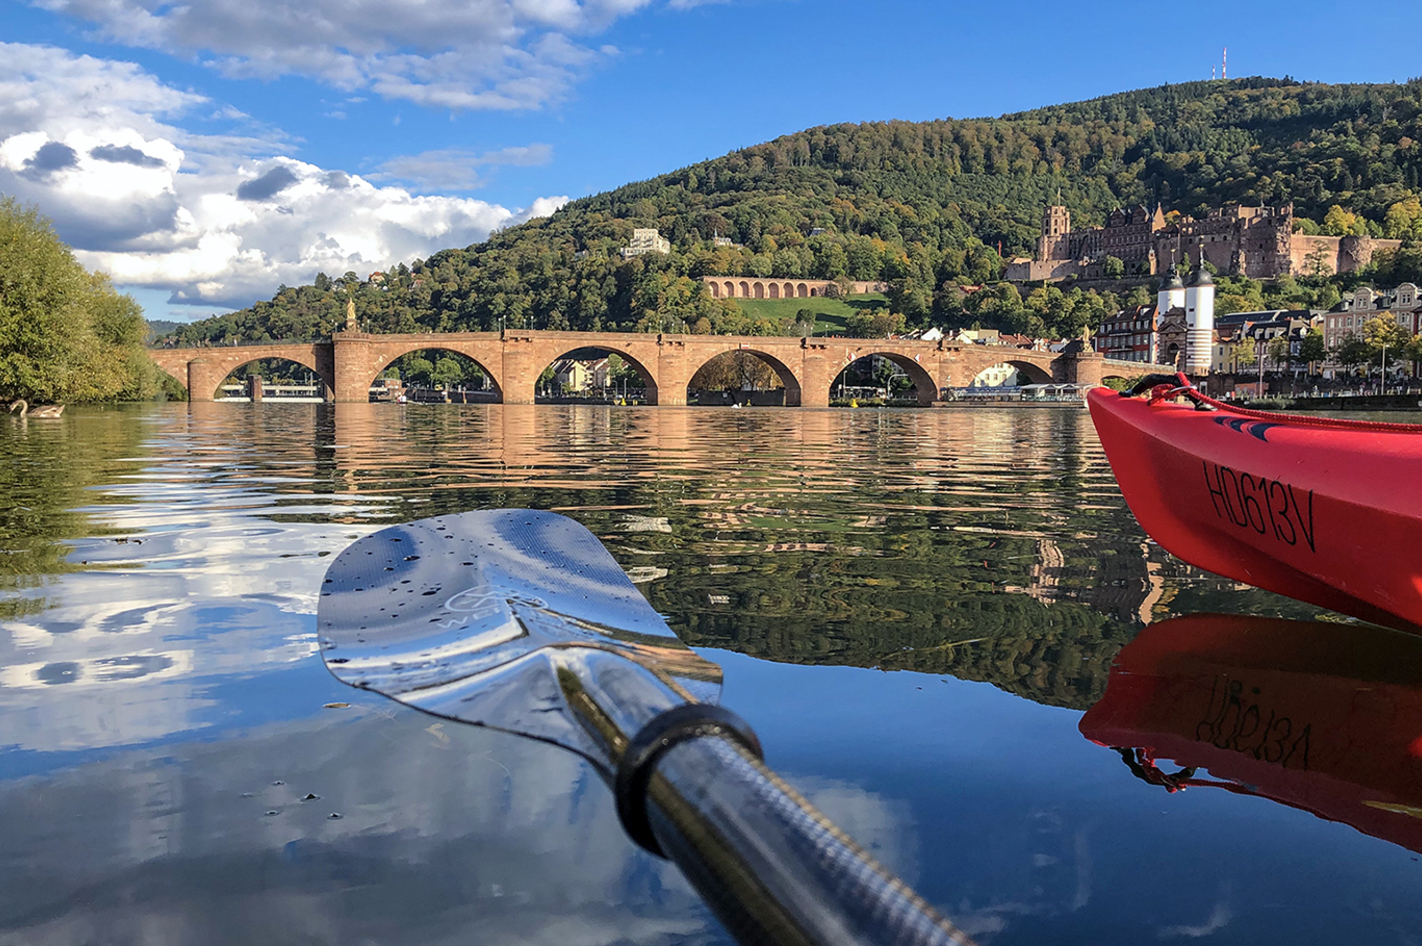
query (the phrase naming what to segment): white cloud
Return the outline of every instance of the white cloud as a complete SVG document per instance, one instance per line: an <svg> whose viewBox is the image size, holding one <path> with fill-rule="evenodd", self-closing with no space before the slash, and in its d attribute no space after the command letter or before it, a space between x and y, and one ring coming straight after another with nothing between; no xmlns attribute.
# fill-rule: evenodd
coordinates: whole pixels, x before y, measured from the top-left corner
<svg viewBox="0 0 1422 946"><path fill-rule="evenodd" d="M567 198L541 198L523 212L468 198L414 195L400 186L381 186L361 177L291 158L292 144L283 134L201 96L168 87L133 64L101 60L46 46L0 43L0 191L38 205L86 266L107 271L121 284L169 290L176 301L237 306L270 295L279 283L308 283L318 270L369 272L446 247L482 241L490 231L557 209ZM536 145L478 155L484 163L535 163L547 155ZM175 125L172 120L198 112L229 127L198 134Z"/></svg>
<svg viewBox="0 0 1422 946"><path fill-rule="evenodd" d="M653 0L406 0L217 0L194 4L170 4L163 0L34 0L38 6L96 24L105 40L197 58L231 77L268 79L286 75L305 76L346 91L369 89L386 98L458 110L487 109L535 109L562 97L583 72L607 51L587 48L569 37L598 33L617 19L648 6ZM699 0L671 0L674 7L692 6Z"/></svg>

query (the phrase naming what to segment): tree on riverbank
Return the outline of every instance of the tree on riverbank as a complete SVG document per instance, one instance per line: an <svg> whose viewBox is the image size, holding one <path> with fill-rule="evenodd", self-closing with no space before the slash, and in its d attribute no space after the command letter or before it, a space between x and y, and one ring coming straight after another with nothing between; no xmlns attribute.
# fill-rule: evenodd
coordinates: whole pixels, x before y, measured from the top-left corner
<svg viewBox="0 0 1422 946"><path fill-rule="evenodd" d="M141 399L153 396L159 388L158 372L144 351L148 328L139 305L130 297L116 293L105 276L84 270L39 212L0 195L0 398L22 397L33 402L70 402Z"/></svg>

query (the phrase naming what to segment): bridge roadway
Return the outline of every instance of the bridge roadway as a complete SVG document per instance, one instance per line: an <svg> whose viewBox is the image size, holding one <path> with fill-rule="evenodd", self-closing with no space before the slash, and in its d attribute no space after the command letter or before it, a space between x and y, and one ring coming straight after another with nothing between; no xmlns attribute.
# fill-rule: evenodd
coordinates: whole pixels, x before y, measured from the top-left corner
<svg viewBox="0 0 1422 946"><path fill-rule="evenodd" d="M688 383L699 368L718 355L739 350L757 356L774 370L784 385L786 406L828 407L833 381L846 366L869 355L880 355L907 371L922 405L932 404L946 387L965 387L983 370L1000 362L1014 366L1033 383L1099 384L1108 376L1128 377L1149 372L1174 372L1170 367L1109 360L1095 352L1063 353L921 340L564 332L508 329L503 332L374 334L347 331L313 342L149 350L156 364L188 389L191 401L214 401L220 384L232 371L255 360L284 359L305 366L323 381L327 401L365 402L374 379L395 359L414 350L445 350L471 357L488 375L504 403L534 403L536 380L551 363L580 349L593 348L617 354L642 376L648 404L685 405Z"/></svg>

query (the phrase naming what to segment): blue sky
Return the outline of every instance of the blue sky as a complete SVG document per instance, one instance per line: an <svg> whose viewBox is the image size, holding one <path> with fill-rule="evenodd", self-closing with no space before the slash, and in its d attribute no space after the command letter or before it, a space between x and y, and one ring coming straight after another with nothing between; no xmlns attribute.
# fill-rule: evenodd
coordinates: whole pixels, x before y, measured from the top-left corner
<svg viewBox="0 0 1422 946"><path fill-rule="evenodd" d="M1231 75L1283 75L1329 81L1406 81L1410 56L1388 54L1390 39L1418 33L1422 9L1367 0L1350 5L1341 23L1337 5L1316 1L1189 5L912 2L869 4L824 0L216 0L181 6L149 0L0 1L0 192L40 206L88 266L109 272L144 303L151 317L197 317L270 296L280 283L308 283L318 270L367 272L485 237L491 229L554 210L560 203L813 125L836 122L991 115L1162 83L1207 78L1228 44Z"/></svg>

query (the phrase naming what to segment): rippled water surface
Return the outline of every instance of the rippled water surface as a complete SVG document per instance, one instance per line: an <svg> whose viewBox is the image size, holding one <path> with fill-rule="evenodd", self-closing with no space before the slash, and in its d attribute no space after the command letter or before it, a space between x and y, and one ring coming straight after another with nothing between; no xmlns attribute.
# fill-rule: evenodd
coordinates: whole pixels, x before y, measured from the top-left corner
<svg viewBox="0 0 1422 946"><path fill-rule="evenodd" d="M199 404L72 409L60 420L0 425L0 944L726 943L726 937L675 870L624 840L607 789L581 761L555 747L433 719L334 682L316 652L315 596L331 556L380 526L436 514L510 505L556 509L590 526L682 637L725 670L723 701L755 725L774 767L981 943L1415 943L1422 939L1421 790L1407 797L1422 688L1414 640L1348 625L1310 625L1307 656L1278 653L1301 625L1227 634L1223 645L1177 616L1209 611L1315 620L1318 610L1198 573L1149 544L1124 505L1084 410L1064 408L975 408L892 411L375 405ZM1189 664L1204 689L1177 682L1150 692L1107 676L1123 647L1140 636L1132 651L1157 670ZM1165 747L1174 733L1195 773L1129 747Z"/></svg>

